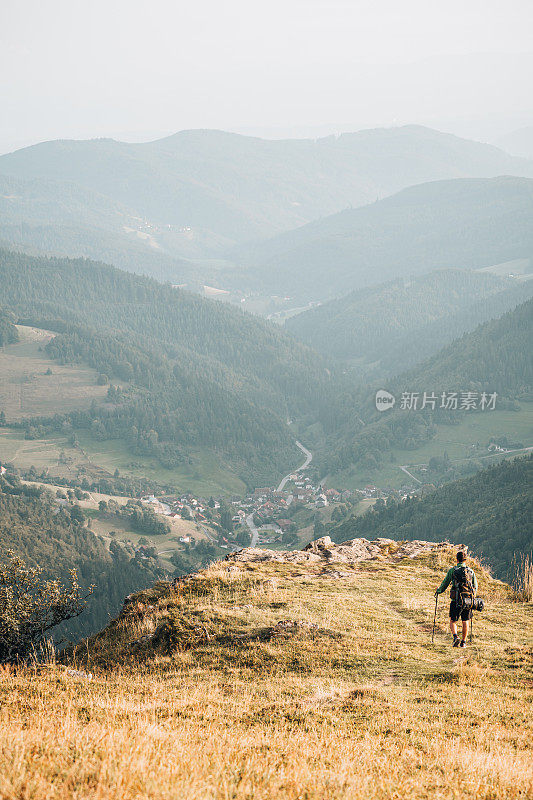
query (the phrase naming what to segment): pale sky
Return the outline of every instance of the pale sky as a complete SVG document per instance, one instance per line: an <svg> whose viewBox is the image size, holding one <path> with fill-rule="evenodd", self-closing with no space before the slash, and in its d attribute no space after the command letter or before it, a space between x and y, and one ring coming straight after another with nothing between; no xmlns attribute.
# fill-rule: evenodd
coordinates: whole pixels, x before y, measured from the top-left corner
<svg viewBox="0 0 533 800"><path fill-rule="evenodd" d="M487 139L533 122L533 0L244 0L0 0L0 152L46 139L106 136L140 141L188 128L209 127L271 135L315 135L376 125L419 123Z"/></svg>

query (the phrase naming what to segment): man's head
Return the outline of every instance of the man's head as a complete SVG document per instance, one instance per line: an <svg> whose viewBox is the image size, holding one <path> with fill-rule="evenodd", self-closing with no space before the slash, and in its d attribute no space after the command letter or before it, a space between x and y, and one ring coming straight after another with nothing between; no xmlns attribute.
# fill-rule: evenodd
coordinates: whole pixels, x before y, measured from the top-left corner
<svg viewBox="0 0 533 800"><path fill-rule="evenodd" d="M463 551L459 551L456 556L458 564L459 563L460 564L466 561L466 553Z"/></svg>

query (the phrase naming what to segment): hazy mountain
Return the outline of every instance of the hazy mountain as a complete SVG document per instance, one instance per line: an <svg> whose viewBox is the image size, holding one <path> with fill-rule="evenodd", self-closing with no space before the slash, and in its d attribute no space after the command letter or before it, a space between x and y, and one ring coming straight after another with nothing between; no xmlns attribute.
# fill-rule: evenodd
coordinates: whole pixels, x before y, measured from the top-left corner
<svg viewBox="0 0 533 800"><path fill-rule="evenodd" d="M75 255L106 261L133 272L148 273L161 279L167 279L177 283L190 281L195 271L191 264L168 253L155 239L149 227L128 208L104 195L71 182L39 178L23 179L0 175L0 238L11 246L58 255Z"/></svg>
<svg viewBox="0 0 533 800"><path fill-rule="evenodd" d="M533 281L522 281L469 270L436 270L431 273L409 279L400 278L387 283L359 290L288 319L284 326L293 334L322 353L342 359L355 360L374 374L398 373L433 354L449 342L487 320L499 316L533 294Z"/></svg>
<svg viewBox="0 0 533 800"><path fill-rule="evenodd" d="M479 411L463 411L459 409L461 392L476 392L479 403L481 392L497 392L499 405L503 399L508 406L518 399L531 399L533 392L533 365L530 353L533 336L533 298L497 319L481 324L473 331L459 338L416 367L387 382L386 387L397 399L396 405L385 412L377 412L375 405L375 392L381 384L364 385L356 392L354 405L359 411L358 416L349 414L328 443L328 450L324 455L325 472L332 474L354 465L376 471L388 461L392 448L415 451L433 438L438 424L453 426L467 414L484 413ZM419 394L418 410L414 412L401 408L400 398L404 392ZM440 407L442 392L458 392L458 409L449 411ZM421 409L423 391L436 394L435 408ZM418 461L427 460L427 450L425 455L413 455ZM513 409L520 413L519 407L515 404Z"/></svg>
<svg viewBox="0 0 533 800"><path fill-rule="evenodd" d="M498 140L498 144L502 149L515 156L524 158L533 159L533 126L521 128L503 136Z"/></svg>
<svg viewBox="0 0 533 800"><path fill-rule="evenodd" d="M353 289L438 268L480 268L517 258L530 257L533 252L533 181L525 178L501 177L492 179L439 181L408 188L393 196L358 209L350 209L257 244L241 248L236 255L243 269L232 277L234 282L255 289L290 295L300 299L326 298L347 293Z"/></svg>
<svg viewBox="0 0 533 800"><path fill-rule="evenodd" d="M24 178L70 182L101 196L92 198L96 205L110 203L127 208L129 215L138 218L136 229L151 236L152 245L170 254L198 257L220 254L232 243L274 235L350 206L362 205L411 185L442 178L494 176L504 174L533 176L533 163L512 157L497 148L417 126L369 130L312 140L266 140L213 130L184 131L154 142L132 144L106 139L44 142L0 157L0 174ZM73 243L73 255L87 255L80 243ZM72 222L72 215L67 207L66 220Z"/></svg>
<svg viewBox="0 0 533 800"><path fill-rule="evenodd" d="M487 322L448 345L427 361L401 377L399 381L403 389L421 387L428 388L432 387L489 390L496 391L501 395L512 397L523 394L530 395L533 389L533 361L531 357L531 344L533 340L533 299L530 299L498 318Z"/></svg>

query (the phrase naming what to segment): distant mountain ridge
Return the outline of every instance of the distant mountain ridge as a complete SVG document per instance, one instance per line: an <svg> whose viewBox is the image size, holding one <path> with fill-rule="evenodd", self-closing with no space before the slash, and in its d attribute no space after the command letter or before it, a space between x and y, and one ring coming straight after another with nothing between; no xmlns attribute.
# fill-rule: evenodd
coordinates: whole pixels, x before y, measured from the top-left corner
<svg viewBox="0 0 533 800"><path fill-rule="evenodd" d="M353 290L402 276L406 277L436 269L455 267L480 268L518 258L530 257L533 253L533 181L525 178L500 177L488 179L471 179L431 182L412 187L370 205L344 211L265 241L237 249L234 259L242 265L233 278L234 282L258 290L285 293L300 299L333 298Z"/></svg>
<svg viewBox="0 0 533 800"><path fill-rule="evenodd" d="M507 152L515 156L523 158L533 159L533 126L528 126L514 131L502 137L498 141L498 146Z"/></svg>
<svg viewBox="0 0 533 800"><path fill-rule="evenodd" d="M89 217L94 203L121 205L129 216L140 218L138 229L150 235L166 256L198 258L220 256L234 244L274 235L352 206L363 205L412 185L439 179L494 176L504 174L533 176L533 162L515 158L494 147L418 126L376 129L313 140L266 140L213 130L184 131L154 142L131 144L105 139L83 141L63 140L42 143L0 157L0 175L29 180L68 182L96 195L86 197ZM39 245L39 232L35 230L31 245L52 251L56 236L64 254L97 256L94 242L92 252L86 252L87 242L71 240L66 250L56 223L40 234L45 246ZM18 209L21 225L37 226L24 203ZM21 244L13 231L12 243ZM148 258L146 272L151 268Z"/></svg>
<svg viewBox="0 0 533 800"><path fill-rule="evenodd" d="M166 252L155 240L142 220L127 208L100 193L71 182L42 178L23 179L0 175L0 239L4 244L40 254L61 256L78 255L108 262L132 272L146 273L163 280L171 278L184 282L194 279L194 270L189 263Z"/></svg>

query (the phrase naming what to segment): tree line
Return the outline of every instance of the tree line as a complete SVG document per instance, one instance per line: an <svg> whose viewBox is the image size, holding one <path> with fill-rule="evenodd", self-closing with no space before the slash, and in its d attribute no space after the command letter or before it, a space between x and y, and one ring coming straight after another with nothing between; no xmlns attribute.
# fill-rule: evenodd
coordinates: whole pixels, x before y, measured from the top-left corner
<svg viewBox="0 0 533 800"><path fill-rule="evenodd" d="M514 558L533 552L533 500L531 496L533 477L533 455L502 462L465 479L449 483L425 496L396 501L379 502L363 516L349 518L331 529L330 535L337 542L359 537L370 539L385 537L400 540L450 541L456 544L467 544L473 552L484 557L493 568L498 577L509 580L512 576Z"/></svg>

